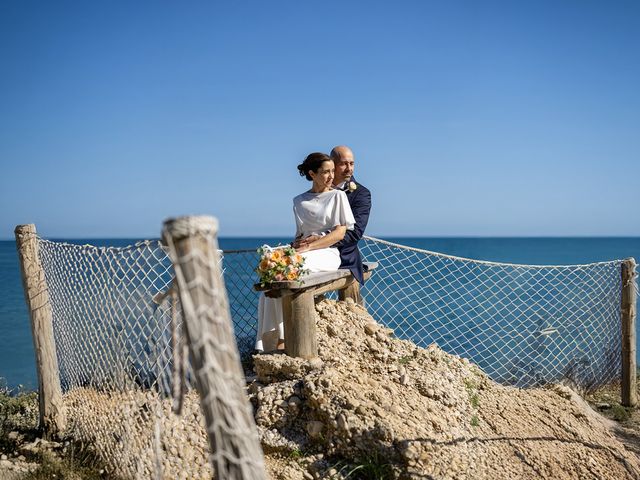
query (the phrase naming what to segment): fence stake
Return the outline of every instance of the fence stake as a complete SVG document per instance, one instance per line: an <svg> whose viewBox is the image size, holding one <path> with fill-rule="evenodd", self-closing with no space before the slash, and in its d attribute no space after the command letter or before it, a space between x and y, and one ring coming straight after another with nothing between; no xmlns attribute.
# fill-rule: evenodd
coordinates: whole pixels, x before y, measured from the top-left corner
<svg viewBox="0 0 640 480"><path fill-rule="evenodd" d="M38 251L38 242L35 224L19 225L15 228L15 235L22 278L23 288L30 317L32 334L36 359L38 382L39 408L39 426L46 438L53 438L59 436L64 432L66 421L59 376L59 371L52 324L53 318L49 295L43 268L40 262Z"/></svg>
<svg viewBox="0 0 640 480"><path fill-rule="evenodd" d="M168 244L175 271L183 313L187 341L196 377L196 385L199 392L211 450L211 458L216 478L232 480L248 479L255 480L265 479L263 457L250 405L244 393L245 379L231 323L228 300L220 265L217 238L217 220L212 217L181 217L167 220L164 225L163 238Z"/></svg>
<svg viewBox="0 0 640 480"><path fill-rule="evenodd" d="M622 374L621 393L622 405L629 407L633 407L637 406L636 371L636 282L635 278L636 268L636 263L634 258L628 258L623 261L621 266L622 286L621 314L622 330Z"/></svg>

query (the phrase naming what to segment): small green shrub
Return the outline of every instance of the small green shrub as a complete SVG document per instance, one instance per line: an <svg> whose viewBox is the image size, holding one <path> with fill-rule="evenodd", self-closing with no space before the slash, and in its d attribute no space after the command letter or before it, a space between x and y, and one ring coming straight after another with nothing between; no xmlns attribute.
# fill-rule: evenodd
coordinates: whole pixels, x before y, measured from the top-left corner
<svg viewBox="0 0 640 480"><path fill-rule="evenodd" d="M106 478L104 470L100 469L96 466L86 464L82 464L80 458L76 458L72 455L59 458L49 453L43 453L38 460L38 468L31 472L26 474L19 480L32 480L71 479L98 480Z"/></svg>
<svg viewBox="0 0 640 480"><path fill-rule="evenodd" d="M27 430L32 430L37 427L38 415L38 397L36 392L25 393L21 392L16 395L11 394L8 390L4 390L0 395L0 437L3 437L11 431L18 430L22 431Z"/></svg>
<svg viewBox="0 0 640 480"><path fill-rule="evenodd" d="M611 412L615 421L622 422L629 420L631 415L630 410L626 408L619 404L613 404L611 408Z"/></svg>
<svg viewBox="0 0 640 480"><path fill-rule="evenodd" d="M467 390L473 390L477 388L477 386L474 380L474 379L467 377L464 380L465 388L466 386Z"/></svg>
<svg viewBox="0 0 640 480"><path fill-rule="evenodd" d="M291 450L288 455L289 457L295 459L300 458L304 456L303 452L296 448L296 449Z"/></svg>
<svg viewBox="0 0 640 480"><path fill-rule="evenodd" d="M376 452L353 462L341 461L334 466L339 473L337 477L342 479L363 480L391 480L395 478L392 464L384 459L378 452Z"/></svg>
<svg viewBox="0 0 640 480"><path fill-rule="evenodd" d="M470 424L474 427L478 427L479 425L479 420L478 416L474 414L471 418Z"/></svg>
<svg viewBox="0 0 640 480"><path fill-rule="evenodd" d="M413 358L412 356L402 356L398 361L399 364L404 365L408 364Z"/></svg>

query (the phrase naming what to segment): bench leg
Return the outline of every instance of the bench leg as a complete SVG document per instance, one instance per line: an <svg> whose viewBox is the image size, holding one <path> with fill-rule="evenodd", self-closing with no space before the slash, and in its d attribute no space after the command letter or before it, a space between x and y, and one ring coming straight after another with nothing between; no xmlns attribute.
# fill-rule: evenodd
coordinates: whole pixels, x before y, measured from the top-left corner
<svg viewBox="0 0 640 480"><path fill-rule="evenodd" d="M285 351L289 356L310 359L317 357L318 353L317 338L316 329L314 297L311 292L303 292L289 295L283 297L283 308L285 339Z"/></svg>
<svg viewBox="0 0 640 480"><path fill-rule="evenodd" d="M362 297L360 293L360 285L357 281L353 280L349 285L342 289L338 291L339 300L343 301L348 298L352 298L356 304L363 306L363 301Z"/></svg>

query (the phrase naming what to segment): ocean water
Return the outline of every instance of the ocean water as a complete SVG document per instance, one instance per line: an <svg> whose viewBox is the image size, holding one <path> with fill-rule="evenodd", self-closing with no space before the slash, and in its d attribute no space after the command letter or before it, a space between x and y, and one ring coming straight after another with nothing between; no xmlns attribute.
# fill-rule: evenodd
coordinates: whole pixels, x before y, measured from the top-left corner
<svg viewBox="0 0 640 480"><path fill-rule="evenodd" d="M384 239L396 243L467 258L511 263L543 265L565 265L590 263L632 257L640 260L640 238L430 238L390 238ZM26 309L15 245L13 241L0 241L0 284L3 288L0 305L0 382L5 382L11 388L22 386L28 389L37 387L32 341L28 316ZM220 247L225 250L255 249L264 243L272 244L285 243L288 238L220 238ZM65 239L66 242L99 246L123 246L135 243L136 239Z"/></svg>

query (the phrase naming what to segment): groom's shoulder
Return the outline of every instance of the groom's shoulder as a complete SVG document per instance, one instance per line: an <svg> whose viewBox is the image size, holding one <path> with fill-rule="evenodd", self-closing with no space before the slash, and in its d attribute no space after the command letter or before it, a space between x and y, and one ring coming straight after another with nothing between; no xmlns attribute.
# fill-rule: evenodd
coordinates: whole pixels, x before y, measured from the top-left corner
<svg viewBox="0 0 640 480"><path fill-rule="evenodd" d="M370 190L365 186L356 180L355 181L355 182L357 186L356 192L358 190L360 190L361 193L366 193L370 195Z"/></svg>

